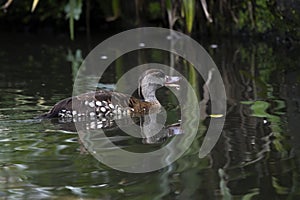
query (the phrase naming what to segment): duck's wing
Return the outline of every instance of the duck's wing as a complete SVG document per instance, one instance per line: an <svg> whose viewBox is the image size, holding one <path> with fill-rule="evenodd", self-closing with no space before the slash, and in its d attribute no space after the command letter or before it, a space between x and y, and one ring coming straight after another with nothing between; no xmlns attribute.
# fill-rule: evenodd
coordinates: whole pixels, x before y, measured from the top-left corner
<svg viewBox="0 0 300 200"><path fill-rule="evenodd" d="M40 118L70 117L88 115L107 116L107 114L115 113L116 114L145 113L148 111L151 104L148 102L143 101L125 94L121 93L103 90L98 90L96 91L82 94L62 100L53 106L50 111L40 116Z"/></svg>
<svg viewBox="0 0 300 200"><path fill-rule="evenodd" d="M110 101L112 92L103 90L98 90L100 91L86 93L64 99L55 104L48 112L40 116L40 118L52 118L59 117L63 113L68 114L71 118L76 112L76 115L79 111L79 110L83 111L83 109L90 110L92 110L89 108L95 107L97 101ZM75 109L78 108L78 110Z"/></svg>
<svg viewBox="0 0 300 200"><path fill-rule="evenodd" d="M73 98L71 97L65 99L60 101L53 106L47 113L42 114L42 115L38 117L41 118L53 118L58 117L58 115L61 111L66 110L72 110L72 102Z"/></svg>

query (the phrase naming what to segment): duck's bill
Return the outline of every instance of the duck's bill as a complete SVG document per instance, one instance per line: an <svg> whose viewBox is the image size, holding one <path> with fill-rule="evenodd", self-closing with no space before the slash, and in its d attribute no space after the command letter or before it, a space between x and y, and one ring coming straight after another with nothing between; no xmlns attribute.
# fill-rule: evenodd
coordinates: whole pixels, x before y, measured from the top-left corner
<svg viewBox="0 0 300 200"><path fill-rule="evenodd" d="M180 89L179 81L181 80L181 77L177 76L166 76L165 81L165 86L171 87L175 87L176 89Z"/></svg>

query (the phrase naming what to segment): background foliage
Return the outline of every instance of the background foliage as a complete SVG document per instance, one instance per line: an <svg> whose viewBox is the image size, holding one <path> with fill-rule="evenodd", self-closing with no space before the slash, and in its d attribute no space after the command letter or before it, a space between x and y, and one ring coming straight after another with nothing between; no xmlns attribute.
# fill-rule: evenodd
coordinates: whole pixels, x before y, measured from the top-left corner
<svg viewBox="0 0 300 200"><path fill-rule="evenodd" d="M22 1L10 0L0 0L2 7L2 11L0 14L0 26L7 30L15 29L24 31L32 31L43 28L57 30L65 30L67 22L69 24L70 38L74 39L74 32L85 30L89 33L104 28L132 27L139 26L163 26L186 32L191 34L198 33L214 35L218 34L229 35L237 35L239 34L261 36L275 35L285 40L299 41L300 35L300 1L294 0L248 0L244 1L234 0L135 0L128 1L114 0L72 0L56 1L46 0L42 1L36 0L26 0Z"/></svg>

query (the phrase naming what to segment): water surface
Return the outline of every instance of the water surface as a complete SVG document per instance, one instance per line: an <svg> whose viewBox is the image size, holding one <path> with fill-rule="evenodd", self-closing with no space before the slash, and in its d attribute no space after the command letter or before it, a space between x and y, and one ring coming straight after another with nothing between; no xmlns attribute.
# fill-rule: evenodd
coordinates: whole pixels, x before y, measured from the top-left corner
<svg viewBox="0 0 300 200"><path fill-rule="evenodd" d="M300 96L299 89L300 73L297 46L289 47L274 45L258 41L242 41L226 39L199 41L210 54L221 72L226 88L228 107L225 126L220 139L210 154L202 159L198 159L198 152L203 140L210 118L209 101L206 111L208 115L202 118L196 138L186 153L174 163L158 171L140 174L132 174L118 171L105 166L88 153L78 139L78 134L74 131L69 123L56 120L37 120L33 118L46 111L59 100L71 96L76 64L76 50L81 48L83 56L87 53L83 39L72 44L59 37L23 36L6 34L1 37L0 62L0 193L0 199L166 199L298 199L300 192L299 185L300 181L299 172L300 139L298 135L300 116L299 100ZM141 51L129 54L114 63L101 80L102 86L110 88L126 71L139 64L147 63L149 57L162 63L169 64L170 56L167 52L155 51L149 53ZM171 137L156 144L146 144L141 140L129 138L117 128L107 132L108 136L131 151L138 152L150 151L159 148L172 139ZM180 119L176 99L166 88L158 91L159 98L168 111L168 124L176 123ZM179 60L175 65L176 69L186 77L198 92L199 98L203 98L203 79L190 66ZM218 44L217 48L212 48L211 44ZM103 37L95 39L99 41L106 39ZM73 54L68 54L69 49Z"/></svg>

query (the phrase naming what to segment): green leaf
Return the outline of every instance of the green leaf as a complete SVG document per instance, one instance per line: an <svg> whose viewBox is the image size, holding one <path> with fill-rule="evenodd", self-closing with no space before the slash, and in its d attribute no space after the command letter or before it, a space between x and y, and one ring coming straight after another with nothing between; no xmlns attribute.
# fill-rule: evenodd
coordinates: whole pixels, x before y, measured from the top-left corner
<svg viewBox="0 0 300 200"><path fill-rule="evenodd" d="M193 26L194 19L195 15L195 0L183 0L184 11L185 15L186 24L187 32L190 33L191 33Z"/></svg>
<svg viewBox="0 0 300 200"><path fill-rule="evenodd" d="M112 8L114 17L117 18L120 14L120 1L118 0L112 0Z"/></svg>
<svg viewBox="0 0 300 200"><path fill-rule="evenodd" d="M33 0L32 9L31 7L31 12L34 12L35 9L39 1L40 0Z"/></svg>
<svg viewBox="0 0 300 200"><path fill-rule="evenodd" d="M171 0L167 0L165 1L166 9L170 11L171 9L172 11L172 5Z"/></svg>
<svg viewBox="0 0 300 200"><path fill-rule="evenodd" d="M242 200L251 200L252 198L253 197L259 194L259 192L257 188L254 192L250 193L247 194L242 197Z"/></svg>
<svg viewBox="0 0 300 200"><path fill-rule="evenodd" d="M246 105L251 105L255 102L253 101L242 101L239 103Z"/></svg>
<svg viewBox="0 0 300 200"><path fill-rule="evenodd" d="M207 4L206 0L201 0L201 4L206 17L209 22L212 23L213 21L210 14L209 13L207 9Z"/></svg>
<svg viewBox="0 0 300 200"><path fill-rule="evenodd" d="M210 114L209 116L212 118L220 118L224 116L223 114Z"/></svg>

